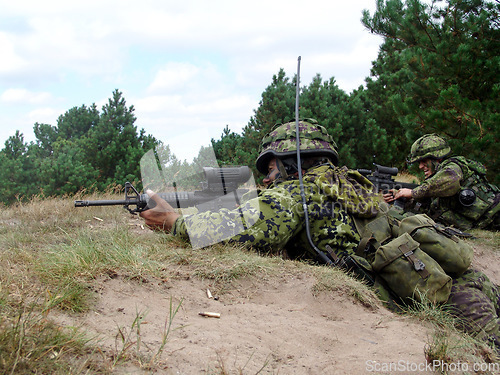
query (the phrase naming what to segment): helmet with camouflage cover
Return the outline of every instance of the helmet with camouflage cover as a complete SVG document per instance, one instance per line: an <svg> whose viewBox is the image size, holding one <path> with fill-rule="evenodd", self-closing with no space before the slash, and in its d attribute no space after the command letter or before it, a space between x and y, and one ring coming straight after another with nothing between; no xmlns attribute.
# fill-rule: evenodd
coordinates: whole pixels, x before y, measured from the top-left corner
<svg viewBox="0 0 500 375"><path fill-rule="evenodd" d="M407 158L408 163L413 163L427 158L434 159L441 159L446 157L451 153L451 149L447 142L442 138L434 134L428 134L421 137L415 141L411 147L411 151Z"/></svg>
<svg viewBox="0 0 500 375"><path fill-rule="evenodd" d="M296 145L296 121L283 124L276 127L267 135L262 139L260 153L256 161L257 170L266 175L269 161L273 158L278 158L282 159L296 155L297 148ZM307 156L323 156L328 157L335 165L338 161L338 157L337 146L327 131L323 126L319 125L317 121L313 119L299 120L300 144L300 153L302 157Z"/></svg>

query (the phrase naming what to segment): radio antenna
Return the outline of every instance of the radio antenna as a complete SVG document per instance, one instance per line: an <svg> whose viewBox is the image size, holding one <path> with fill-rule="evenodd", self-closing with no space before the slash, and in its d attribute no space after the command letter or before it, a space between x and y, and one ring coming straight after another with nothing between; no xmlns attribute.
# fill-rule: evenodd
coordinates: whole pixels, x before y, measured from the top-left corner
<svg viewBox="0 0 500 375"><path fill-rule="evenodd" d="M299 55L298 60L296 83L296 101L295 105L296 129L296 148L298 175L299 179L300 191L302 200L302 204L305 216L305 226L307 238L309 243L312 248L317 254L320 259L325 263L330 265L334 265L334 263L325 253L318 249L312 240L310 232L310 227L309 223L308 210L303 181L302 175L302 171L300 149L299 108L300 82L300 68L301 58Z"/></svg>

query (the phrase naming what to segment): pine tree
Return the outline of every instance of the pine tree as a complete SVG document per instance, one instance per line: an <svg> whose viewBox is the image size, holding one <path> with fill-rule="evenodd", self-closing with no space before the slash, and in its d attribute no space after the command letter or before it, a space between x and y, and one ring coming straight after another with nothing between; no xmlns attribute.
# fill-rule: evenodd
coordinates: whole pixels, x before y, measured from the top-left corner
<svg viewBox="0 0 500 375"><path fill-rule="evenodd" d="M449 139L454 152L484 162L489 168L489 180L500 181L497 153L500 134L500 42L500 3L483 0L449 0L445 2L434 0L429 5L416 0L390 0L386 1L378 0L376 13L372 16L365 10L362 23L371 31L383 36L385 40L374 72L377 78L383 78L392 95L389 100L410 143L425 133L436 133Z"/></svg>
<svg viewBox="0 0 500 375"><path fill-rule="evenodd" d="M23 199L31 197L32 195L40 193L40 187L37 181L37 175L36 160L33 154L30 152L29 145L25 143L23 134L16 130L15 135L8 138L5 143L5 147L0 152L0 164L2 167L0 170L0 201L6 203L12 203L19 199Z"/></svg>

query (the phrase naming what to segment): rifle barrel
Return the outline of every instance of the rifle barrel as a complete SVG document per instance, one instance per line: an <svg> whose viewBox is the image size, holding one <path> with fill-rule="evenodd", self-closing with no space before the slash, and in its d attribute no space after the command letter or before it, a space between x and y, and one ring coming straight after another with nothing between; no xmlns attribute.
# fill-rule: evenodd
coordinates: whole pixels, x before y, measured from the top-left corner
<svg viewBox="0 0 500 375"><path fill-rule="evenodd" d="M93 200L95 201L87 200L78 200L74 202L75 206L75 207L79 207L100 206L121 205L131 204L130 203L132 202L125 200Z"/></svg>

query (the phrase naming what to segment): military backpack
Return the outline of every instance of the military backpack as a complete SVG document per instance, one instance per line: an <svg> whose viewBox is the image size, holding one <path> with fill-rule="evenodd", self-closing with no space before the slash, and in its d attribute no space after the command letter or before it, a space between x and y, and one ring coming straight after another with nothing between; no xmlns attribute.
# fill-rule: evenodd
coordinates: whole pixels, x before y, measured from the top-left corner
<svg viewBox="0 0 500 375"><path fill-rule="evenodd" d="M452 278L460 275L468 269L472 261L473 251L471 247L454 235L449 233L446 228L434 222L429 216L421 214L410 216L399 221L384 213L380 213L375 220L367 220L355 219L357 229L362 239L355 254L368 260L374 273L383 279L388 288L395 292L399 298L406 302L414 300L421 302L427 299L433 303L443 303L447 301L451 292Z"/></svg>
<svg viewBox="0 0 500 375"><path fill-rule="evenodd" d="M473 227L484 228L492 222L500 210L500 189L495 185L488 182L486 178L486 168L479 162L467 159L461 156L448 158L440 164L440 169L446 168L450 163L454 163L460 166L463 174L460 191L455 196L433 198L430 207L430 214L433 219L465 229Z"/></svg>

